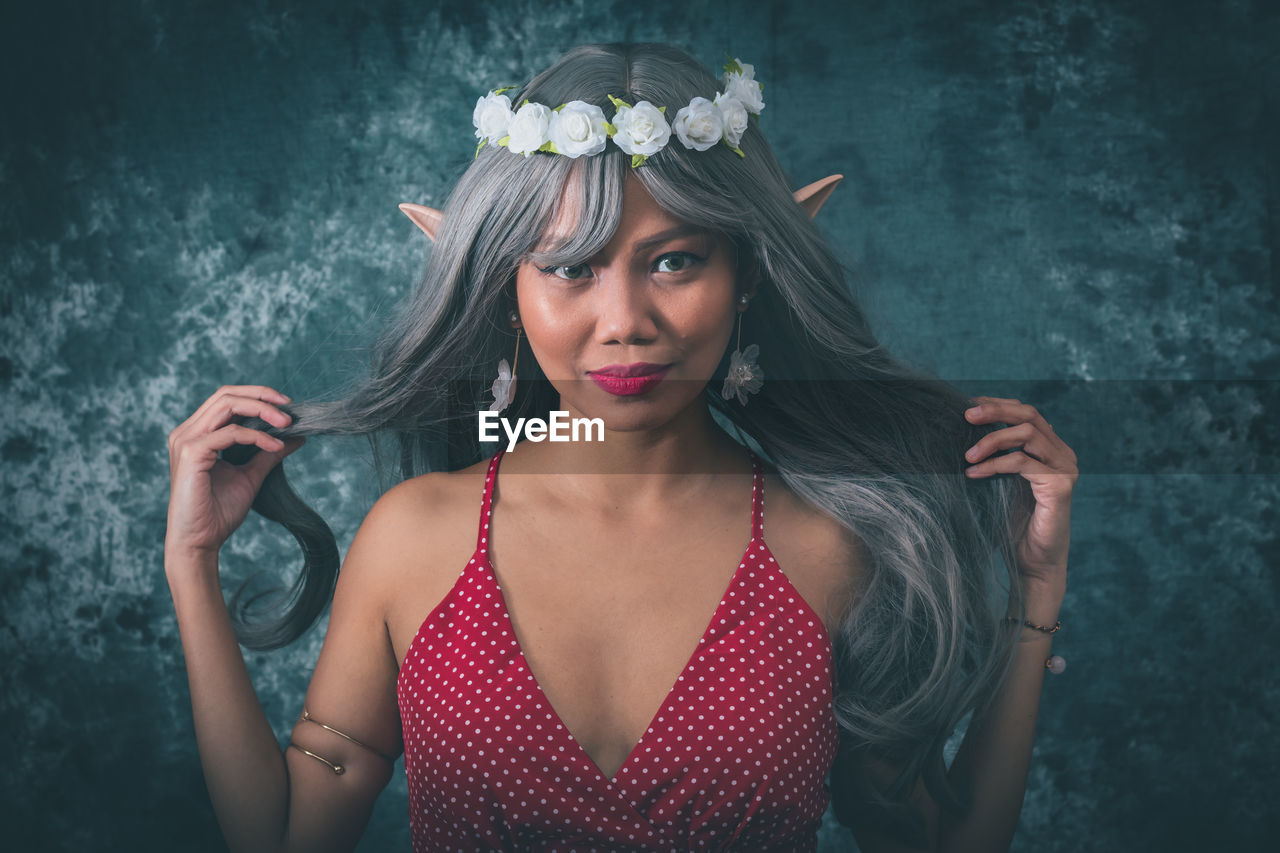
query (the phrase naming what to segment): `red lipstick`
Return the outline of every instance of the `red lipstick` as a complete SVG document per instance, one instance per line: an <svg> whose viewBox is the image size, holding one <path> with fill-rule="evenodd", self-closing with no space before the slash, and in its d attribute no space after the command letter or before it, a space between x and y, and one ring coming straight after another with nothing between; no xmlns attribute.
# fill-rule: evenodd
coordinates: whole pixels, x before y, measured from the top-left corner
<svg viewBox="0 0 1280 853"><path fill-rule="evenodd" d="M666 365L641 362L627 365L613 364L588 372L589 377L600 387L611 394L619 396L637 395L650 390L661 382L671 365Z"/></svg>

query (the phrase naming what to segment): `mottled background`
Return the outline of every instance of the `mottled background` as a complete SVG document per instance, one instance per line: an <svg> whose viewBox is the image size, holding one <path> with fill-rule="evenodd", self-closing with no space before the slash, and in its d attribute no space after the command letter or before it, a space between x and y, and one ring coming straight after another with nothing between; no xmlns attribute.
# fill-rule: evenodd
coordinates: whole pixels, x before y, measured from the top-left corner
<svg viewBox="0 0 1280 853"><path fill-rule="evenodd" d="M419 2L53 2L5 4L0 26L0 449L3 491L0 548L0 720L10 745L0 790L0 823L11 850L218 850L221 844L196 753L184 664L163 566L169 431L222 383L269 383L297 397L318 396L362 370L364 347L420 273L428 247L396 203L441 203L475 148L469 116L478 93L528 77L579 41L670 40L717 68L726 51L755 64L768 101L761 124L796 186L836 171L848 176L821 215L882 335L899 353L979 393L1019 397L1040 406L1081 457L1064 628L1055 644L1071 666L1046 684L1016 851L1267 850L1280 832L1278 721L1277 373L1280 366L1280 18L1273 2L829 2L506 2L492 5ZM343 441L317 439L288 461L296 487L331 524L344 551L377 492L368 467ZM283 746L322 642L323 623L286 651L246 655L255 685ZM298 558L290 536L253 515L222 551L228 590L258 567L292 571ZM360 849L408 850L407 800L401 764ZM849 833L829 822L824 850L854 850Z"/></svg>

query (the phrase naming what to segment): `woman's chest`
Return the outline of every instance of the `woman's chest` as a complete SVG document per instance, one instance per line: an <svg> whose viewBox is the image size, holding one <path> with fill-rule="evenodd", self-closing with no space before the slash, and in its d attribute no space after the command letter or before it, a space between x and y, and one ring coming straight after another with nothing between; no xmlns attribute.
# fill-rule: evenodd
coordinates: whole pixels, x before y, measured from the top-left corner
<svg viewBox="0 0 1280 853"><path fill-rule="evenodd" d="M693 675L704 643L748 616L736 607L749 604L763 626L798 616L810 626L808 644L833 630L840 611L828 607L839 598L849 574L819 560L813 544L790 538L783 524L777 524L779 546L768 546L731 526L706 525L693 537L652 530L621 536L579 531L575 537L508 524L505 532L495 531L491 547L478 564L469 565L468 596L453 595L449 607L463 610L475 598L493 593L501 607L454 615L455 624L489 623L476 639L513 651L536 693L604 775L612 776L625 762L685 674ZM425 626L423 618L441 603L439 591L406 595L393 603L387 622L400 661ZM798 625L783 626L782 634L765 641L751 654L772 655L771 646L794 642ZM743 655L749 651L729 644L720 650ZM791 554L791 565L785 565L780 554ZM449 642L432 624L432 635ZM756 664L744 659L741 670Z"/></svg>
<svg viewBox="0 0 1280 853"><path fill-rule="evenodd" d="M495 530L488 568L503 594L511 628L536 672L553 682L564 672L606 687L613 672L674 674L689 656L740 569L752 538L740 530L705 530L689 538L653 531L628 534L579 532L564 537L548 531L509 529L510 536ZM845 565L812 539L789 535L786 526L777 524L766 545L777 564L770 567L821 620L826 631L833 635L848 603L848 591L858 572L851 553ZM439 606L475 553L474 539L464 535L421 551L446 562L434 567L425 564L405 575L387 609L387 626L396 660L402 662L425 617ZM628 676L607 692L617 692L638 679Z"/></svg>

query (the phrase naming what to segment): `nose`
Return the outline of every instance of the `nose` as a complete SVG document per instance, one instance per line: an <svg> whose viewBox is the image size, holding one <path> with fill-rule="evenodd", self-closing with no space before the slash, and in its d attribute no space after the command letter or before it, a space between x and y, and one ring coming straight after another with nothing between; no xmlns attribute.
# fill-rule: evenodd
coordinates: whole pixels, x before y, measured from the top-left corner
<svg viewBox="0 0 1280 853"><path fill-rule="evenodd" d="M596 342L602 344L625 344L636 345L650 343L657 339L658 331L655 305L647 283L643 277L622 272L607 271L601 275L602 280L596 290L597 297L596 310Z"/></svg>

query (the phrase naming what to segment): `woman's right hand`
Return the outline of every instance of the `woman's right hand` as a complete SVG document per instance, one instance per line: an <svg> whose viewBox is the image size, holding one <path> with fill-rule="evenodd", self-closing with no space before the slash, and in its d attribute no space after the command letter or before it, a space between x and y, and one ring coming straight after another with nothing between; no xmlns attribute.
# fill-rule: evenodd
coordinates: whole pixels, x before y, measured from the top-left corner
<svg viewBox="0 0 1280 853"><path fill-rule="evenodd" d="M243 521L270 469L305 442L305 436L295 436L283 441L265 432L231 422L236 416L255 417L280 428L291 424L292 418L276 406L290 402L287 396L267 386L244 385L219 387L191 416L168 435L171 488L165 544L166 554L215 554ZM250 445L260 448L249 462L238 466L218 457L218 453L235 445Z"/></svg>

